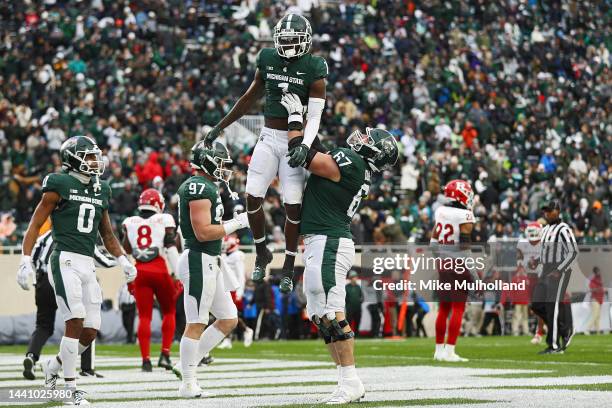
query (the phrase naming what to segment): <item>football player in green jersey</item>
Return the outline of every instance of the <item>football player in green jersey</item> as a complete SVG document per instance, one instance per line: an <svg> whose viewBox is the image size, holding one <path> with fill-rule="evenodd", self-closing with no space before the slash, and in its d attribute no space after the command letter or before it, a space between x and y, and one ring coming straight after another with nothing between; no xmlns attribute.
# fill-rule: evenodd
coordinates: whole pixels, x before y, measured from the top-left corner
<svg viewBox="0 0 612 408"><path fill-rule="evenodd" d="M265 229L265 218L262 206L267 190L274 177L279 176L286 213L285 229L286 247L281 291L290 291L298 240L301 206L305 175L302 167L310 146L320 146L317 136L321 117L325 105L326 91L327 63L322 57L311 55L312 29L307 19L297 14L287 14L276 24L273 35L275 48L264 48L259 52L254 80L246 92L227 115L204 137L209 144L228 126L248 112L261 97L265 95L264 115L265 123L250 161L246 182L247 210L257 252L253 280L259 282L264 278L267 264L271 262L272 255L266 246ZM307 106L307 122L303 134L292 138L288 137L287 113L279 101L286 92L297 94L303 106Z"/></svg>
<svg viewBox="0 0 612 408"><path fill-rule="evenodd" d="M311 172L304 194L300 233L304 238L304 291L306 295L308 315L318 328L338 369L338 386L326 400L326 404L342 404L360 400L365 394L365 390L356 372L353 352L354 344L354 334L345 316L345 289L346 277L353 264L355 253L350 226L351 221L359 206L362 198L368 194L371 172L379 172L394 166L400 153L394 136L384 130L366 128L366 135L356 131L346 140L350 148L334 148L327 155L310 148L303 166ZM301 104L297 95L287 94L282 97L281 102L289 114L290 137L301 132L302 125Z"/></svg>
<svg viewBox="0 0 612 408"><path fill-rule="evenodd" d="M121 265L127 281L132 282L136 276L136 269L126 256L119 242L113 233L108 211L110 188L106 182L98 180L105 170L99 147L89 137L75 136L65 141L60 150L63 172L50 174L43 181L43 196L34 213L24 237L22 248L23 254L19 269L32 270L31 253L40 229L47 218L51 216L53 236L56 245L50 259L48 268L49 280L55 293L57 304L66 324L58 355L44 363L45 384L48 388L55 389L59 369L63 368L66 386L73 390L73 404L85 406L84 392L76 389L76 357L87 349L95 338L101 322L100 310L102 301L101 289L96 279L93 255L97 237L99 232L105 246Z"/></svg>
<svg viewBox="0 0 612 408"><path fill-rule="evenodd" d="M222 237L249 226L247 213L238 214L231 220L221 223L224 209L216 182L228 183L232 170L225 169L225 165L231 162L227 148L222 144L216 141L212 147L201 141L193 146L190 163L195 173L178 188L179 206L179 225L185 242L184 251L178 260L178 274L184 286L184 306L186 318L186 327L180 343L180 362L172 371L182 380L179 390L179 396L187 398L198 398L208 395L198 385L195 370L205 355L229 334L237 325L237 310L229 291L236 289L240 283L231 281L228 274L221 273L220 264ZM215 323L207 327L210 312L216 317Z"/></svg>

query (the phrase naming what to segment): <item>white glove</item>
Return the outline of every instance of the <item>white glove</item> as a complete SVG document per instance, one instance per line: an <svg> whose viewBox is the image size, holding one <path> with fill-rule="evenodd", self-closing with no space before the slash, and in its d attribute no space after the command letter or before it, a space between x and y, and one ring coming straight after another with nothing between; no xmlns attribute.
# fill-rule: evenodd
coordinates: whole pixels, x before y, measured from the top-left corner
<svg viewBox="0 0 612 408"><path fill-rule="evenodd" d="M248 214L244 211L243 213L237 214L233 219L226 222L223 225L224 230L226 235L228 235L240 229L244 228L248 228L249 226Z"/></svg>
<svg viewBox="0 0 612 408"><path fill-rule="evenodd" d="M25 290L29 290L29 280L30 276L34 276L34 271L32 262L31 257L27 255L23 255L20 263L17 275L17 281L21 288Z"/></svg>
<svg viewBox="0 0 612 408"><path fill-rule="evenodd" d="M124 273L126 280L127 284L133 282L136 278L137 274L137 270L135 267L125 255L121 255L121 256L117 258L118 263L120 264Z"/></svg>
<svg viewBox="0 0 612 408"><path fill-rule="evenodd" d="M285 93L282 97L280 102L287 111L289 116L288 117L288 123L295 122L303 123L304 106L302 104L300 99L297 94L291 93Z"/></svg>

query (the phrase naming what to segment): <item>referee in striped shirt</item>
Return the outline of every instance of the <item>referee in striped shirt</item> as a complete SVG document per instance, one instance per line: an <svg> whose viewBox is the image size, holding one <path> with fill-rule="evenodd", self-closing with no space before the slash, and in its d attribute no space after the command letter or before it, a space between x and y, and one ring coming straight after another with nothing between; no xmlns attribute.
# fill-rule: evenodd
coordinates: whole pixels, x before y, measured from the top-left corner
<svg viewBox="0 0 612 408"><path fill-rule="evenodd" d="M563 353L569 345L574 334L571 309L571 304L564 302L564 298L571 274L571 266L578 254L578 250L575 238L571 228L560 219L561 205L558 199L552 199L542 207L547 224L542 231L541 248L540 258L543 266L541 278L534 289L532 307L533 311L545 321L548 329L546 340L548 347L538 354L546 354Z"/></svg>
<svg viewBox="0 0 612 408"><path fill-rule="evenodd" d="M36 272L35 287L35 301L37 308L35 329L30 338L28 349L23 363L24 367L23 375L26 379L35 380L34 365L39 360L41 351L46 342L53 334L57 307L54 292L49 282L47 272L47 265L53 251L53 242L52 231L50 230L38 238L32 252L32 262ZM81 376L98 375L93 371L91 361L91 346L81 356ZM94 252L94 259L97 265L107 268L115 266L116 262L113 258L105 255L96 246ZM25 290L30 290L26 279L18 279L18 283Z"/></svg>

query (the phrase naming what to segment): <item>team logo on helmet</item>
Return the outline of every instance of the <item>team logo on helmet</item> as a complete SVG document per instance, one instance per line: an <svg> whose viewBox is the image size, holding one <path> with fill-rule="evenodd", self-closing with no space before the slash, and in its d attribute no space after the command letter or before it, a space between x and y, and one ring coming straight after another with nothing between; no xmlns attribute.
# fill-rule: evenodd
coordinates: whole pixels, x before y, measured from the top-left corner
<svg viewBox="0 0 612 408"><path fill-rule="evenodd" d="M444 195L449 199L460 204L467 209L471 210L473 203L474 193L470 184L470 183L464 180L452 180L445 186L444 191Z"/></svg>
<svg viewBox="0 0 612 408"><path fill-rule="evenodd" d="M542 236L542 227L540 223L538 222L531 222L526 226L525 231L525 236L527 237L528 241L535 242L540 241Z"/></svg>
<svg viewBox="0 0 612 408"><path fill-rule="evenodd" d="M277 53L284 58L298 58L308 53L310 50L312 42L312 29L308 20L303 16L296 14L288 14L281 19L275 26L273 36L274 43Z"/></svg>
<svg viewBox="0 0 612 408"><path fill-rule="evenodd" d="M372 171L381 171L389 169L395 165L399 157L399 151L396 140L390 133L383 129L367 127L364 135L358 130L354 131L347 139L347 144L357 153L365 159Z"/></svg>
<svg viewBox="0 0 612 408"><path fill-rule="evenodd" d="M215 142L212 147L208 146L203 140L198 142L192 147L191 152L190 164L192 168L200 170L211 176L216 180L228 183L231 177L232 170L225 168L225 164L232 164L228 149L221 142Z"/></svg>
<svg viewBox="0 0 612 408"><path fill-rule="evenodd" d="M84 136L74 136L65 141L60 148L60 156L64 170L72 171L89 176L101 176L104 172L105 168L105 164L102 158L102 152L94 141L88 137Z"/></svg>
<svg viewBox="0 0 612 408"><path fill-rule="evenodd" d="M163 196L157 189L150 188L143 191L139 197L138 206L138 210L142 211L147 210L153 211L157 213L162 213L164 209L165 205L165 201Z"/></svg>

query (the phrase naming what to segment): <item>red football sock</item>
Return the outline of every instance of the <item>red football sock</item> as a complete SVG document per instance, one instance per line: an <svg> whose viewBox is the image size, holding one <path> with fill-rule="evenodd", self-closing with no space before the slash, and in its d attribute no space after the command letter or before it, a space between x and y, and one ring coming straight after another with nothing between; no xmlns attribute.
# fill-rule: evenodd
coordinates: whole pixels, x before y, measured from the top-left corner
<svg viewBox="0 0 612 408"><path fill-rule="evenodd" d="M464 313L465 307L465 302L452 302L452 312L451 316L448 330L448 334L446 343L450 345L455 345L461 329L462 319Z"/></svg>
<svg viewBox="0 0 612 408"><path fill-rule="evenodd" d="M451 309L451 302L440 301L439 308L437 316L435 325L436 337L436 344L444 344L444 340L445 338L448 315Z"/></svg>

